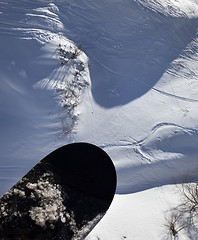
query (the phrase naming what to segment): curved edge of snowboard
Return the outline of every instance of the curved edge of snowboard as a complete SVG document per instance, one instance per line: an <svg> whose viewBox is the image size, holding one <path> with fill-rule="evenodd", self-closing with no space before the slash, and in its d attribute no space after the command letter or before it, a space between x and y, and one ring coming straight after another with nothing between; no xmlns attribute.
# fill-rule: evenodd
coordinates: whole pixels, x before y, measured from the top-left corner
<svg viewBox="0 0 198 240"><path fill-rule="evenodd" d="M109 156L103 150L96 146L88 143L75 143L63 146L52 152L43 159L34 167L0 199L0 239L21 239L44 240L50 239L55 240L62 239L71 240L84 239L93 228L104 215L111 203L115 194L117 178L115 168Z"/></svg>

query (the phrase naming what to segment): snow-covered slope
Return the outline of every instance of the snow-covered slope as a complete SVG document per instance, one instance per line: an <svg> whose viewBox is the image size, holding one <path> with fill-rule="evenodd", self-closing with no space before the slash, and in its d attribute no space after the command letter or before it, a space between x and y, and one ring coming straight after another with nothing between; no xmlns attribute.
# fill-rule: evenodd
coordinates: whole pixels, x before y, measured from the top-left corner
<svg viewBox="0 0 198 240"><path fill-rule="evenodd" d="M34 165L47 154L58 147L71 142L86 141L103 148L111 157L116 167L118 177L117 196L107 216L92 234L90 239L97 239L97 233L102 234L100 239L145 239L162 239L161 232L155 225L159 222L163 223L163 212L170 207L167 202L171 201L172 188L164 185L182 181L183 177L197 178L198 138L198 53L197 48L198 2L194 0L143 1L139 0L72 0L33 1L23 0L1 0L0 5L0 115L0 150L1 154L0 167L0 195L4 193ZM144 213L149 207L151 212L155 211L157 217L152 220L152 214L141 214L136 222L133 212L137 215L140 207ZM155 229L155 234L148 235L148 228ZM133 228L141 229L133 232ZM136 203L137 208L131 208ZM162 208L155 208L162 204ZM131 219L132 226L127 219Z"/></svg>

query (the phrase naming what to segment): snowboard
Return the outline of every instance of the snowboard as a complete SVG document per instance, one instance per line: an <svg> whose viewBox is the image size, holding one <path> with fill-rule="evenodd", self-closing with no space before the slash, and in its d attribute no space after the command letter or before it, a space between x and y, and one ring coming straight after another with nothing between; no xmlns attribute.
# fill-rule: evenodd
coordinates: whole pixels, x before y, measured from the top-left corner
<svg viewBox="0 0 198 240"><path fill-rule="evenodd" d="M80 240L85 238L88 234L104 215L111 203L115 193L116 185L116 175L115 168L109 156L101 149L94 145L86 143L74 143L59 148L48 155L36 165L18 182L6 193L0 199L0 240L14 239L23 240Z"/></svg>

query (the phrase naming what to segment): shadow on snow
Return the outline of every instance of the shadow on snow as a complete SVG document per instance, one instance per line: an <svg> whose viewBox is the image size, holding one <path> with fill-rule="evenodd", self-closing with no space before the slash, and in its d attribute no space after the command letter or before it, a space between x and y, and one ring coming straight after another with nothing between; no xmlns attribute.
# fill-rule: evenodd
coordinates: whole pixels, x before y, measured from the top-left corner
<svg viewBox="0 0 198 240"><path fill-rule="evenodd" d="M82 44L83 49L90 59L90 70L92 85L92 93L94 98L97 103L106 108L122 105L132 101L140 97L151 89L161 77L174 59L178 57L186 47L196 36L197 23L197 19L191 19L186 16L180 17L173 17L154 12L143 7L137 3L128 0L115 2L109 0L96 3L89 1L82 1L80 6L75 1L67 2L61 12L63 13L62 17L65 28L65 35L70 39L77 43Z"/></svg>

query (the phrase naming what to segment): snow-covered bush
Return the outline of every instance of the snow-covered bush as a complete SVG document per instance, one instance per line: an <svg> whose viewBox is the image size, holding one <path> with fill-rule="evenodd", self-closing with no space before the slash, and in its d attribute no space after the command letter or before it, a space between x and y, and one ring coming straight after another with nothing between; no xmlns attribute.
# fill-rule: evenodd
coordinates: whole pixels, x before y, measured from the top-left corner
<svg viewBox="0 0 198 240"><path fill-rule="evenodd" d="M85 61L85 56L84 58L83 53L81 50L81 45L77 46L74 44L59 44L57 50L58 57L61 65L65 68L66 76L65 80L62 83L57 89L58 97L58 101L62 107L64 107L66 111L67 119L66 121L62 121L62 128L65 134L67 134L73 130L75 124L79 114L75 111L77 106L80 104L80 97L83 90L87 88L89 84L87 80L87 74L86 69L88 65Z"/></svg>
<svg viewBox="0 0 198 240"><path fill-rule="evenodd" d="M81 47L82 49L82 45L76 46L77 45L71 46L70 44L69 49L67 45L58 44L58 49L57 49L60 61L60 63L64 65L65 64L66 64L71 60L75 59L82 54Z"/></svg>
<svg viewBox="0 0 198 240"><path fill-rule="evenodd" d="M51 41L46 48L47 48L47 52L50 49L52 55L58 63L58 66L56 63L54 70L45 78L36 83L33 87L43 89L52 90L55 95L56 100L59 105L64 108L64 118L61 119L62 131L66 134L68 134L75 131L75 125L77 121L80 112L78 107L81 102L86 89L90 87L91 83L89 74L88 63L88 58L85 53L81 50L82 46L80 45L78 46L73 42L65 38L60 38L59 41Z"/></svg>

